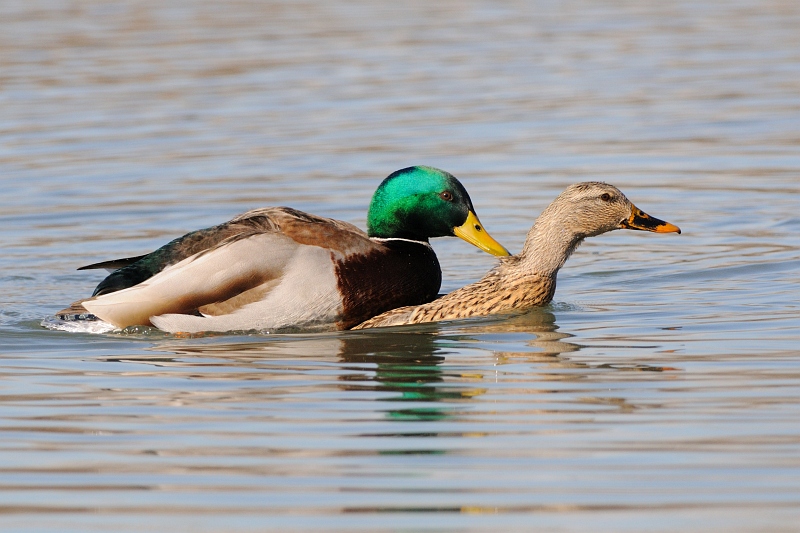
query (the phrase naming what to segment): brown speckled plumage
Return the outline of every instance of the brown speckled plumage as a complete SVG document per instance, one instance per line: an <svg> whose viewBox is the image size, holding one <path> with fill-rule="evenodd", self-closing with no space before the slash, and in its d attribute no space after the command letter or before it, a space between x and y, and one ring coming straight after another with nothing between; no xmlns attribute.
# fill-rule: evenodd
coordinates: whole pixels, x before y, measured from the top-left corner
<svg viewBox="0 0 800 533"><path fill-rule="evenodd" d="M514 277L508 278L501 273L505 264L501 264L497 269L492 271L477 282L454 291L428 304L399 308L385 313L362 323L354 329L431 322L457 319L494 314L510 313L546 304L552 300L556 287L555 277L532 275L518 278Z"/></svg>
<svg viewBox="0 0 800 533"><path fill-rule="evenodd" d="M555 294L557 273L572 253L586 237L594 236L616 229L634 229L658 232L681 232L676 226L651 217L637 208L615 187L601 182L585 182L570 186L545 209L529 232L522 253L506 258L479 281L456 290L430 303L391 310L364 322L353 329L360 329L440 321L495 314L518 313L549 303Z"/></svg>

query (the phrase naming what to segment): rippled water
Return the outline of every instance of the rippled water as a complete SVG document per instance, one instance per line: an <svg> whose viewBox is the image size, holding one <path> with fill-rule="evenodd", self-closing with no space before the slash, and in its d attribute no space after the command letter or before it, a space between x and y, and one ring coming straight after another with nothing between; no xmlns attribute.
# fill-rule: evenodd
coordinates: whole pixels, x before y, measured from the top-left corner
<svg viewBox="0 0 800 533"><path fill-rule="evenodd" d="M797 531L800 512L800 4L794 1L630 2L388 2L24 1L0 3L0 295L0 525L4 531L242 531L327 529L345 531ZM570 182L600 179L616 184L646 212L682 226L681 236L618 232L585 242L561 273L554 304L525 316L351 333L178 339L148 329L129 334L79 335L43 330L41 319L91 291L103 274L74 271L83 264L144 253L187 231L214 224L255 206L287 205L363 225L368 199L383 176L412 163L438 166L456 174L469 189L481 219L494 236L517 252L535 216ZM495 262L462 241L435 240L448 291L475 279Z"/></svg>

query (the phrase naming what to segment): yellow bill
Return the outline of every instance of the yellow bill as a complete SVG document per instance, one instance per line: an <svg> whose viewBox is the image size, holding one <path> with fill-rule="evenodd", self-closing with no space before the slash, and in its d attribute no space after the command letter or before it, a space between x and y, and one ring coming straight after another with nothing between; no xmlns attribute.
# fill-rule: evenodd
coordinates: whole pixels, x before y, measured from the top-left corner
<svg viewBox="0 0 800 533"><path fill-rule="evenodd" d="M495 256L507 256L511 255L506 248L501 245L490 236L485 230L476 215L471 210L464 224L454 228L454 234L469 243Z"/></svg>

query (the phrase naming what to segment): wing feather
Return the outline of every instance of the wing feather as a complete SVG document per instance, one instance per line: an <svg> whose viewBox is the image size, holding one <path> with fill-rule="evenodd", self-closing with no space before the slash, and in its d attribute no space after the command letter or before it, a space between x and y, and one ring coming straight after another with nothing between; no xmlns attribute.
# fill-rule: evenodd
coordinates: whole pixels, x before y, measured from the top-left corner
<svg viewBox="0 0 800 533"><path fill-rule="evenodd" d="M230 299L236 295L280 277L298 245L292 239L276 234L258 234L235 239L195 255L165 269L148 280L135 286L82 302L85 308L100 318L121 328L139 324L150 324L150 317L170 313L191 313L201 307Z"/></svg>
<svg viewBox="0 0 800 533"><path fill-rule="evenodd" d="M332 257L342 258L354 254L367 253L381 245L369 239L366 233L351 224L307 214L290 208L281 207L252 210L223 225L226 231L217 230L216 235L228 234L227 238L163 268L151 277L133 286L104 294L83 302L84 307L96 316L121 328L133 325L151 325L150 317L168 314L193 314L199 311L211 315L225 315L257 300L264 300L270 292L277 288L290 265L312 275L321 270L313 265L293 263L292 259L301 247L308 246L323 248L331 253L322 254L315 261L330 261Z"/></svg>

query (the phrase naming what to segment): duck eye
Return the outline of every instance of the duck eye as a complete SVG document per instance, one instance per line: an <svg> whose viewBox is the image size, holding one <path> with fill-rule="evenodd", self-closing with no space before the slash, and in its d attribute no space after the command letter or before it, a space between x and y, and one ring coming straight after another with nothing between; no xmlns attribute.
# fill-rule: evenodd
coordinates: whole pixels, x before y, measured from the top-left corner
<svg viewBox="0 0 800 533"><path fill-rule="evenodd" d="M444 191L439 194L439 195L442 199L449 202L453 200L453 196L451 192L449 191Z"/></svg>
<svg viewBox="0 0 800 533"><path fill-rule="evenodd" d="M607 202L611 201L612 197L609 193L603 193L600 198L605 202Z"/></svg>

